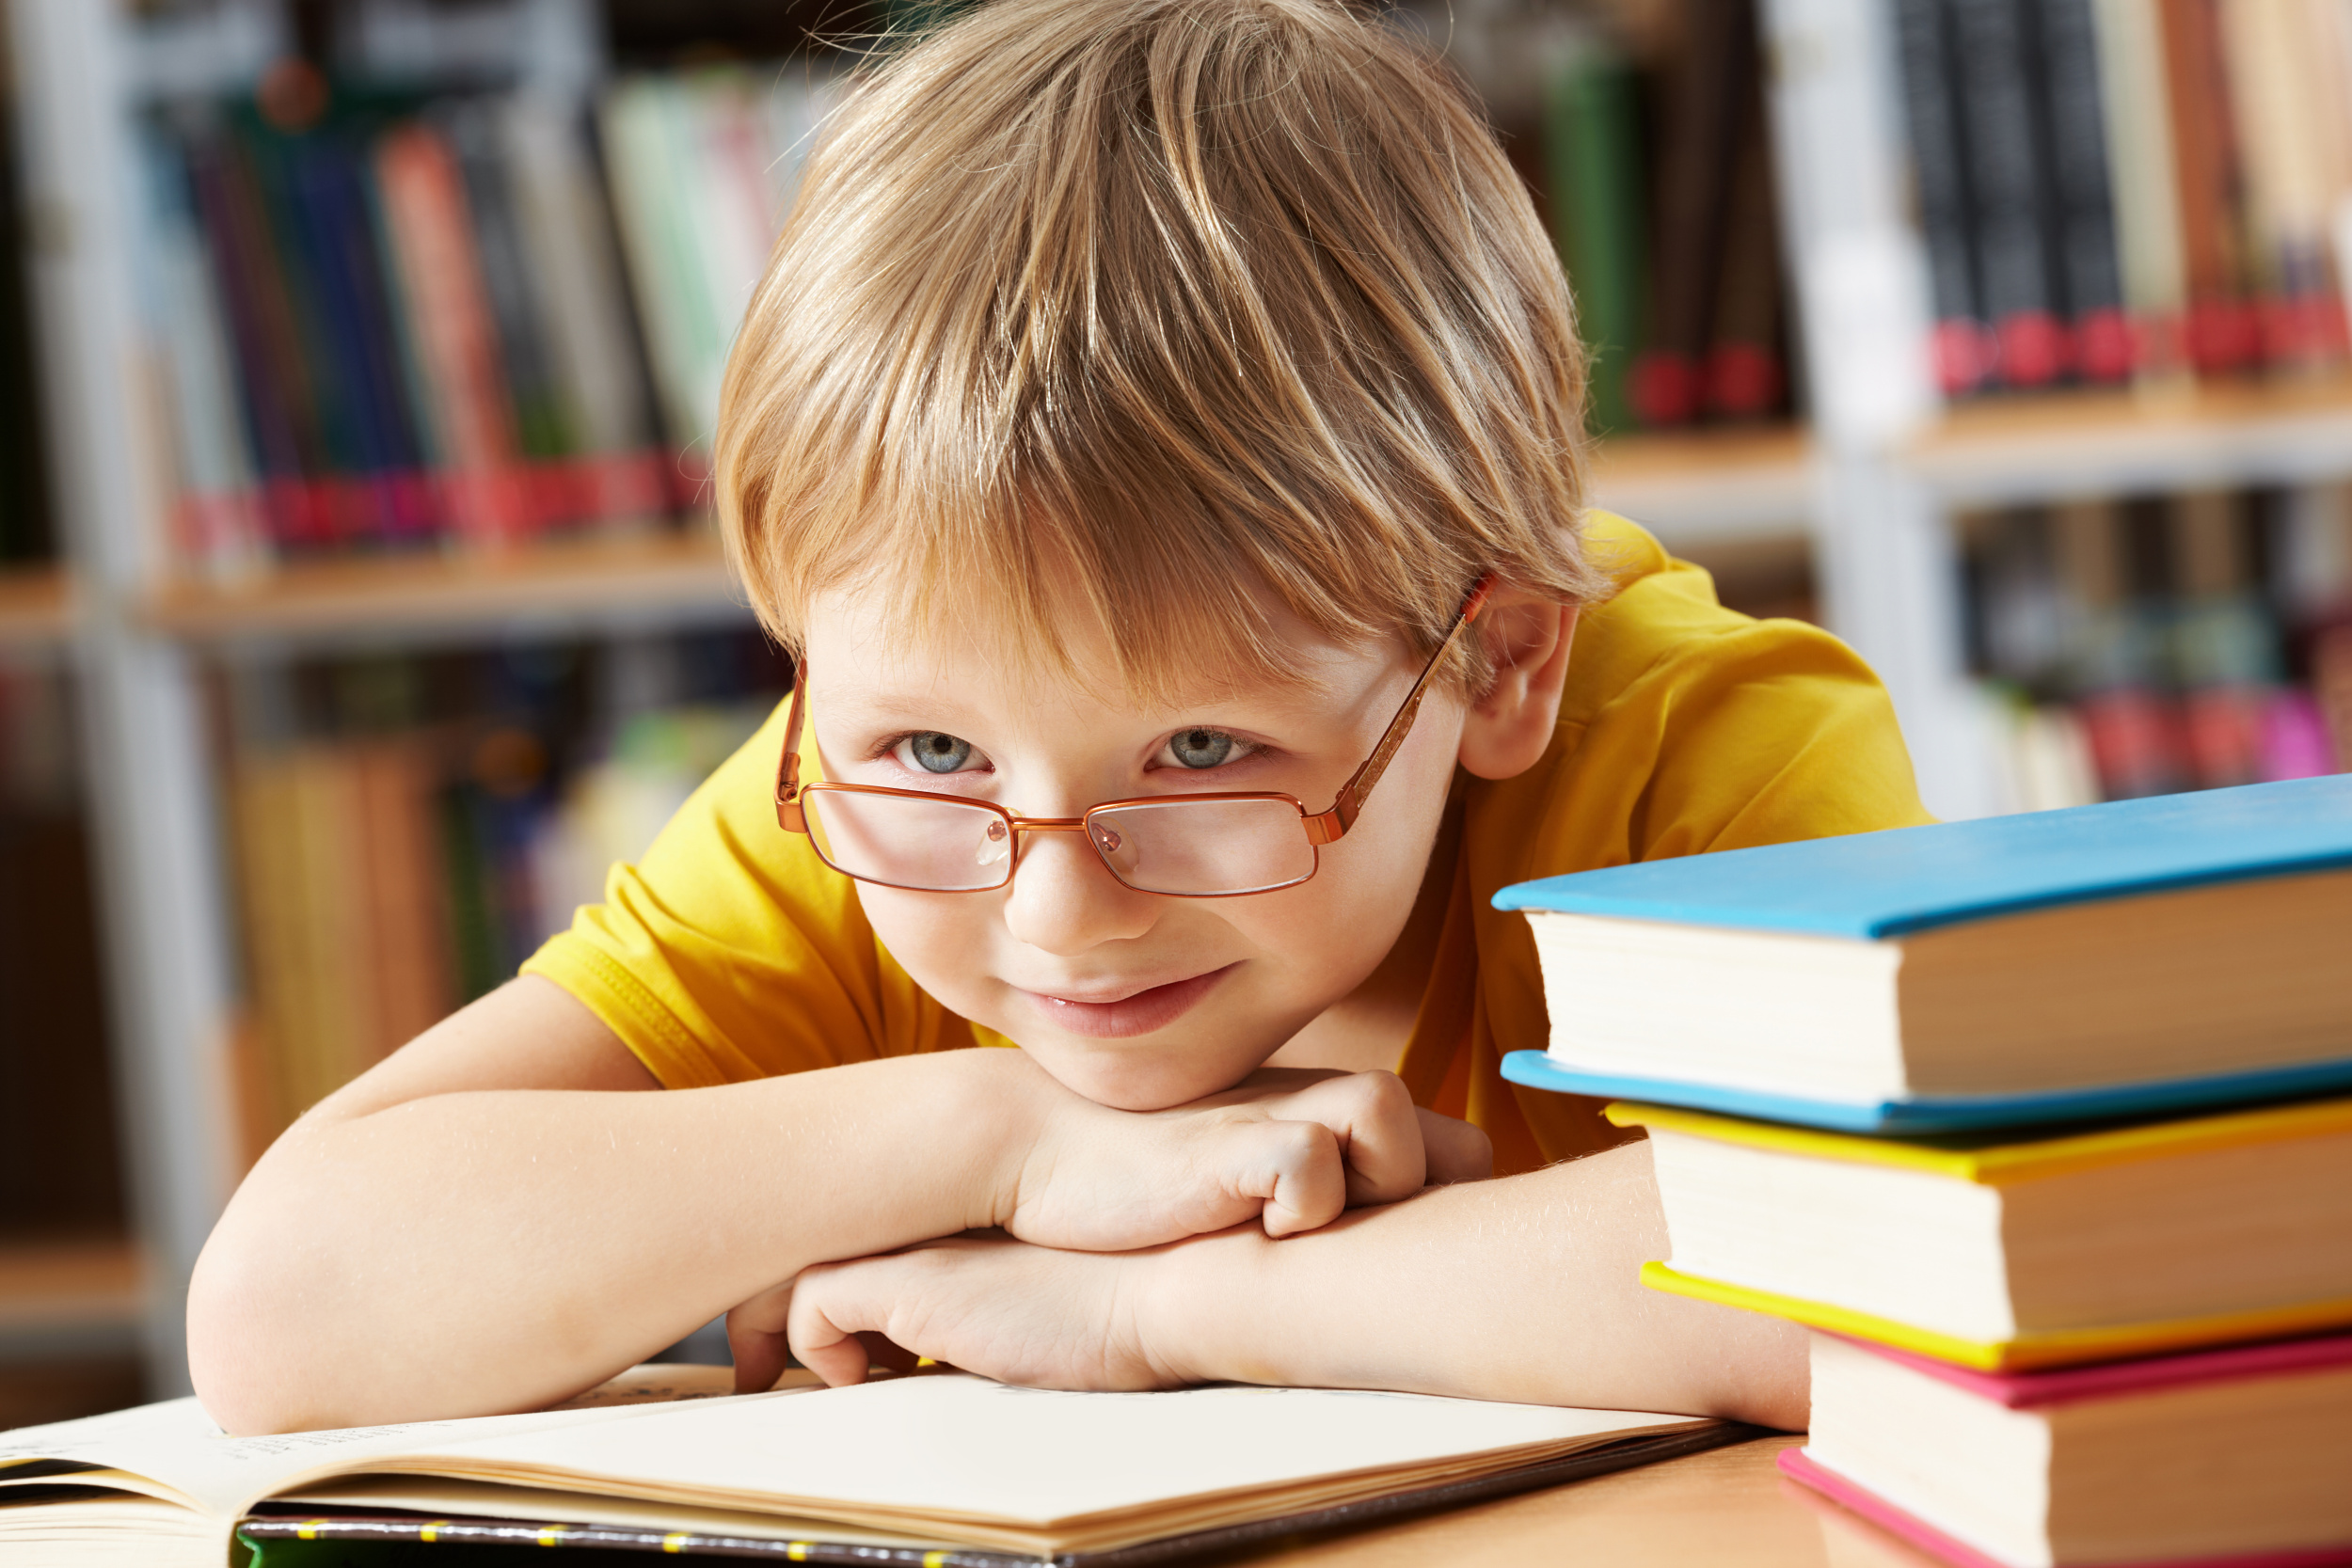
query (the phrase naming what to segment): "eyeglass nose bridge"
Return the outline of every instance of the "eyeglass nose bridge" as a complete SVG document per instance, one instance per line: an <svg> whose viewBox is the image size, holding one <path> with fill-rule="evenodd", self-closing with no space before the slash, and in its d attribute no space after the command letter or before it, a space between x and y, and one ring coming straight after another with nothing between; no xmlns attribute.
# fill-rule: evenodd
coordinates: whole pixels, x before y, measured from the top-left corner
<svg viewBox="0 0 2352 1568"><path fill-rule="evenodd" d="M1009 825L1014 849L1011 865L1008 867L1008 881L1019 864L1019 836L1025 832L1074 832L1084 834L1099 855L1114 852L1121 846L1116 830L1107 828L1089 831L1091 816L1045 818L1025 816L1005 811L993 827ZM1104 834L1109 835L1109 843L1101 841Z"/></svg>
<svg viewBox="0 0 2352 1568"><path fill-rule="evenodd" d="M1118 830L1104 825L1093 826L1094 811L1081 817L1027 817L1000 807L989 830L991 838L1009 826L1011 847L1003 885L1009 885L1021 865L1019 836L1025 832L1082 833L1104 867L1121 885L1131 885L1112 859L1124 846L1124 839Z"/></svg>

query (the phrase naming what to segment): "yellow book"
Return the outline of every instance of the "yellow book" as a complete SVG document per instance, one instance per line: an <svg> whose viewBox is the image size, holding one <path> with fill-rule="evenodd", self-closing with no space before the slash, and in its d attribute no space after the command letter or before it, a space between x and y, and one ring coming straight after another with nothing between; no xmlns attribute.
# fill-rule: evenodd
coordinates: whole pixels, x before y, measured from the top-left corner
<svg viewBox="0 0 2352 1568"><path fill-rule="evenodd" d="M1649 1130L1674 1257L1643 1272L1652 1288L1755 1309L1988 1370L2049 1367L2352 1324L2352 1098L2023 1140L1865 1138L1651 1105L1613 1104L1611 1120Z"/></svg>

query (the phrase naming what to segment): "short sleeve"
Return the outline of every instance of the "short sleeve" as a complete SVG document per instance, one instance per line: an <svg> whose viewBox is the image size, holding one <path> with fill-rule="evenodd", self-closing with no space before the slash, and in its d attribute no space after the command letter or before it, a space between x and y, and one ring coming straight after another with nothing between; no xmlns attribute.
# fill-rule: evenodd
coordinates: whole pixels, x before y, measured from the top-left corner
<svg viewBox="0 0 2352 1568"><path fill-rule="evenodd" d="M1598 1118L1599 1102L1504 1083L1498 1072L1502 1055L1549 1044L1550 1027L1533 936L1523 914L1493 909L1493 894L1516 881L1640 861L1927 823L1891 702L1870 668L1829 632L1796 621L1753 619L1721 607L1706 571L1672 559L1645 533L1618 518L1595 518L1595 545L1611 554L1620 586L1613 599L1585 611L1572 644L1568 680L1552 745L1534 768L1511 780L1465 780L1465 919L1473 934L1477 971L1472 1000L1458 1021L1426 1004L1406 1066L1434 1084L1455 1053L1468 1053L1470 1110L1515 1169L1605 1148L1629 1136Z"/></svg>
<svg viewBox="0 0 2352 1568"><path fill-rule="evenodd" d="M969 1026L920 990L874 938L850 879L823 865L805 837L778 828L772 807L774 770L787 714L783 706L687 800L639 863L612 868L601 903L580 909L570 928L550 939L522 968L564 987L613 1030L665 1087L708 1086L864 1060L977 1043Z"/></svg>

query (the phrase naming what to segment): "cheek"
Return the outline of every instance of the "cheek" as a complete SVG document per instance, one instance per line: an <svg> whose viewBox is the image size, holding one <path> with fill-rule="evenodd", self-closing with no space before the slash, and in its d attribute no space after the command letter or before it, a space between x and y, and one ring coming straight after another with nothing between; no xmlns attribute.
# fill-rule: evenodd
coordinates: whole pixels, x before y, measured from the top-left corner
<svg viewBox="0 0 2352 1568"><path fill-rule="evenodd" d="M854 884L856 895L879 941L920 988L955 1011L964 1012L985 974L986 957L996 949L991 932L999 894L922 894L862 883Z"/></svg>

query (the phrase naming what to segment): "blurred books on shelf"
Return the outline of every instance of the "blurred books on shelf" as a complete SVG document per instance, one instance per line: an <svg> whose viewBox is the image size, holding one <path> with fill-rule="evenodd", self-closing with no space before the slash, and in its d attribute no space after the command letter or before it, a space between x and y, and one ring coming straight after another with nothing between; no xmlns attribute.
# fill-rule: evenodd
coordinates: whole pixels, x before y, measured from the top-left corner
<svg viewBox="0 0 2352 1568"><path fill-rule="evenodd" d="M112 1111L113 1076L100 965L99 923L87 815L83 803L72 689L55 665L0 660L0 1251L23 1241L120 1235L126 1223ZM6 1300L0 1295L0 1329L6 1329Z"/></svg>
<svg viewBox="0 0 2352 1568"><path fill-rule="evenodd" d="M1973 665L1994 691L1993 721L2014 809L2037 809L2352 770L2352 494L2338 486L2288 491L2211 492L2015 510L1971 518L1963 531Z"/></svg>
<svg viewBox="0 0 2352 1568"><path fill-rule="evenodd" d="M247 664L223 675L232 736L227 787L248 1000L238 1082L247 1153L254 1156L296 1115L463 1004L504 982L547 936L568 926L577 906L600 899L608 868L636 860L700 781L757 727L785 686L786 670L753 632L725 632L662 639L313 663L293 669Z"/></svg>
<svg viewBox="0 0 2352 1568"><path fill-rule="evenodd" d="M1487 8L1471 23L1427 0L1405 0L1388 18L1423 33L1476 91L1549 223L1576 302L1579 328L1590 355L1588 394L1590 428L1602 436L1786 418L1791 410L1780 238L1757 15L1754 0L1690 0L1671 6L1541 6Z"/></svg>
<svg viewBox="0 0 2352 1568"><path fill-rule="evenodd" d="M170 451L172 540L183 572L235 582L289 560L450 546L494 551L565 531L641 525L695 505L707 467L720 376L737 322L790 200L809 135L831 88L809 69L765 73L723 68L616 80L595 105L532 88L449 93L334 83L301 61L276 66L250 100L176 99L155 105L137 127L147 235L139 278Z"/></svg>
<svg viewBox="0 0 2352 1568"><path fill-rule="evenodd" d="M2352 11L2329 0L1894 0L1916 213L1932 281L1935 365L1947 395L2168 377L2299 372L2346 358L2346 245L2352 245Z"/></svg>

